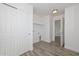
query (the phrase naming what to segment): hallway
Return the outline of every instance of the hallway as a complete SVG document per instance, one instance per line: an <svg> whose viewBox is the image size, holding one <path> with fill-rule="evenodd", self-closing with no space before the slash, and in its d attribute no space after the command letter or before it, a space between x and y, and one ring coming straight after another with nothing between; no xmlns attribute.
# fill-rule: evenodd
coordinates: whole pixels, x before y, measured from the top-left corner
<svg viewBox="0 0 79 59"><path fill-rule="evenodd" d="M79 54L79 53L74 52L70 50L60 47L55 43L53 42L49 43L41 41L42 42L35 43L34 46L34 50L33 51L29 51L21 55L22 56L78 56Z"/></svg>

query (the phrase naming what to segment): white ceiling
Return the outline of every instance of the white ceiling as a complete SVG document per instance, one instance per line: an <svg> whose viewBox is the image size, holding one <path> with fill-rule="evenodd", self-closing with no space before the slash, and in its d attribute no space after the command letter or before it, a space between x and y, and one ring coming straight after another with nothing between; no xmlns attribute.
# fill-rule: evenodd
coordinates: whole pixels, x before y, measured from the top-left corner
<svg viewBox="0 0 79 59"><path fill-rule="evenodd" d="M75 3L31 3L29 4L33 5L34 9L34 13L37 14L43 15L47 15L53 12L51 11L54 9L58 9L60 13L63 13L65 8L68 7L75 5L77 4Z"/></svg>

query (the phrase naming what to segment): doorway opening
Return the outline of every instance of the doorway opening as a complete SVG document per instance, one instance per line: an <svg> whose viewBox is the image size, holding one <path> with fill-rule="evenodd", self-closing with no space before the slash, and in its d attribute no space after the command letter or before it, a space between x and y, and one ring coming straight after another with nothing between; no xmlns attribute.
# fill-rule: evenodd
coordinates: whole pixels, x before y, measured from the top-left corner
<svg viewBox="0 0 79 59"><path fill-rule="evenodd" d="M60 20L56 20L55 23L55 42L59 47L61 42L60 39L61 39L60 36L61 38L60 33L60 29L61 23L60 25Z"/></svg>
<svg viewBox="0 0 79 59"><path fill-rule="evenodd" d="M64 43L65 45L64 40L64 18L57 20L55 20L55 42L57 45L58 46L64 47Z"/></svg>

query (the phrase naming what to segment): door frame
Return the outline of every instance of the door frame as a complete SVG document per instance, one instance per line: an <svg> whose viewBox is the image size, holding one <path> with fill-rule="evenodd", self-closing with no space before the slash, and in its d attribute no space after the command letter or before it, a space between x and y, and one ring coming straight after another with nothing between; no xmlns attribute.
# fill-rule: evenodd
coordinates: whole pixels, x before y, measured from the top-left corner
<svg viewBox="0 0 79 59"><path fill-rule="evenodd" d="M63 31L63 35L62 33L59 35L61 35L60 40L60 46L63 47L65 46L65 41L64 36L64 27L65 29L64 24L64 17L59 17L61 18L53 19L53 38L52 38L55 43L55 22L56 20L60 20L61 22L61 27L60 31L61 33ZM62 28L63 28L63 29L62 30Z"/></svg>

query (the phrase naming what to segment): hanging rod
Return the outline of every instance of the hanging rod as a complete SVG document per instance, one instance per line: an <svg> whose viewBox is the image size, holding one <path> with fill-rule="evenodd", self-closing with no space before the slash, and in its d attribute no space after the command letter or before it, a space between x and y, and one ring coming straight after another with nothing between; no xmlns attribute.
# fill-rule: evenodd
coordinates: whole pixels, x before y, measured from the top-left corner
<svg viewBox="0 0 79 59"><path fill-rule="evenodd" d="M6 3L1 3L3 4L14 9L19 9L15 7Z"/></svg>

